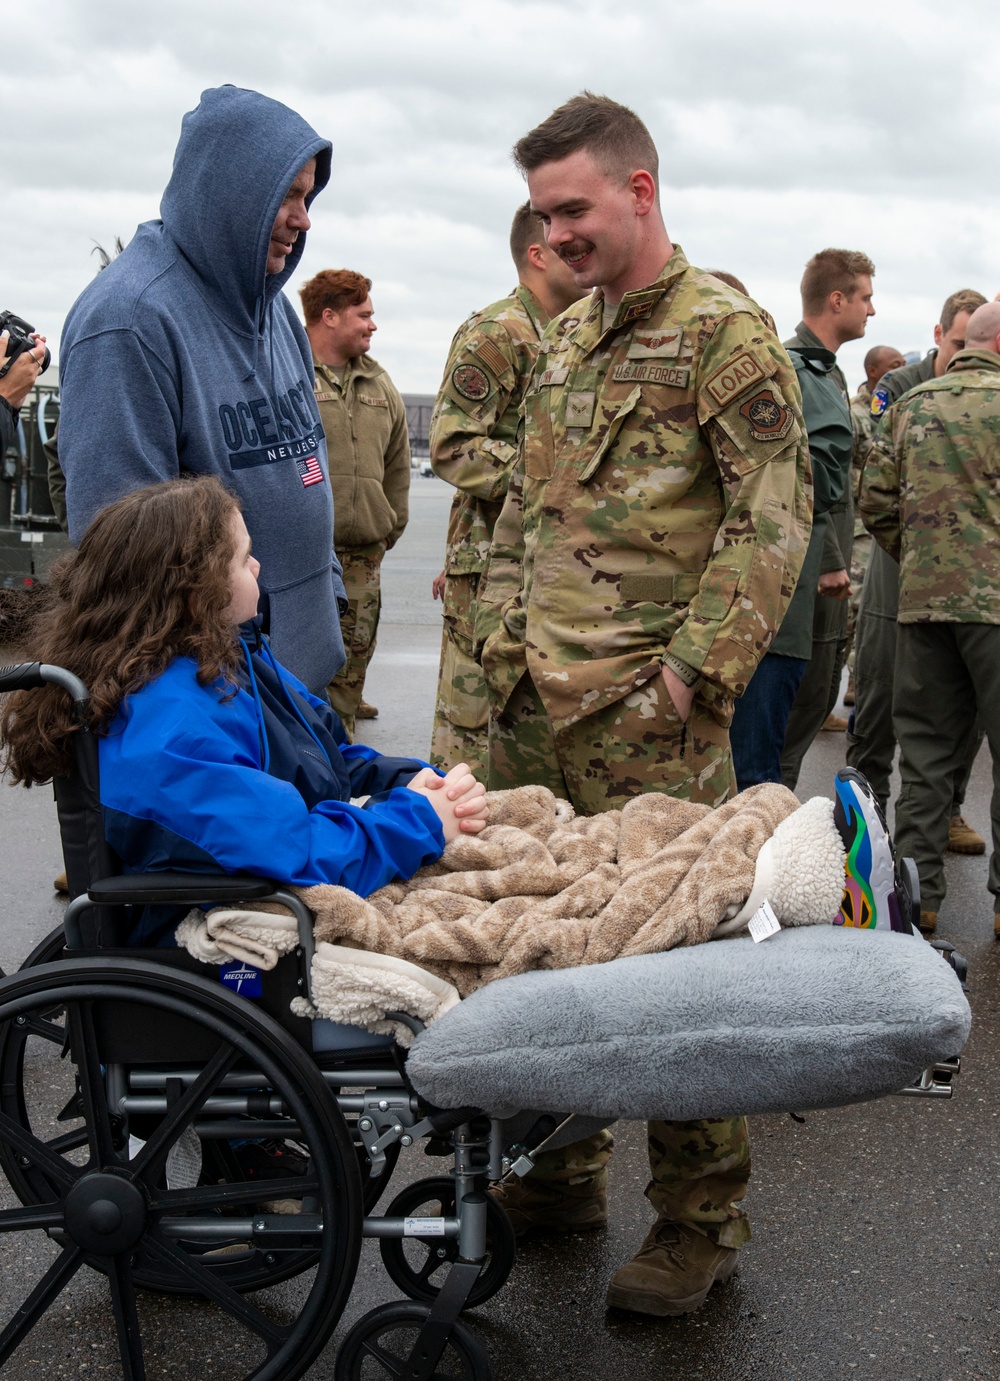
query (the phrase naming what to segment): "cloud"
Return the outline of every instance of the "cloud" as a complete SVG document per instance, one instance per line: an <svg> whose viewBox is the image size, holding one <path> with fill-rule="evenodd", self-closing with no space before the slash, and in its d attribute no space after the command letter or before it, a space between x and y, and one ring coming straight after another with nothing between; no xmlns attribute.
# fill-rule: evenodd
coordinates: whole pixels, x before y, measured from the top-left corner
<svg viewBox="0 0 1000 1381"><path fill-rule="evenodd" d="M156 215L184 111L195 106L202 88L228 81L258 88L296 108L335 143L332 183L318 201L300 280L325 266L354 266L374 278L378 355L404 389L435 391L451 334L466 314L508 291L514 278L505 243L510 217L526 191L508 156L512 143L565 97L587 86L633 105L648 123L660 150L667 224L693 261L732 268L789 331L799 317L797 284L806 258L827 243L865 249L877 262L875 335L905 349L926 345L943 296L959 285L1000 288L992 231L997 205L989 170L994 167L1000 13L970 0L881 5L877 18L862 0L798 9L777 0L622 5L606 0L483 0L475 7L452 0L382 0L364 5L302 0L291 11L253 0L184 0L136 5L133 0L50 0L43 12L25 0L9 0L4 10L6 111L0 161L0 233L5 243L3 301L55 337L68 307L97 267L89 251ZM864 348L863 343L844 352L853 380Z"/></svg>

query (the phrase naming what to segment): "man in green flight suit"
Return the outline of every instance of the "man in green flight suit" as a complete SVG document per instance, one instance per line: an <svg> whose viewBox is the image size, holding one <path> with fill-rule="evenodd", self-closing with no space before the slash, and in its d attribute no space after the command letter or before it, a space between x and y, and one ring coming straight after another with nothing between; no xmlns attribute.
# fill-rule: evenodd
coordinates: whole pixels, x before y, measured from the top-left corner
<svg viewBox="0 0 1000 1381"><path fill-rule="evenodd" d="M783 780L793 788L802 756L825 719L840 633L842 602L849 590L848 564L854 517L846 512L853 437L845 380L836 363L836 349L863 334L871 308L873 262L861 252L827 248L813 256L806 266L801 285L803 320L787 345L800 384L814 483L814 523L803 568L789 610L742 700L737 703L731 734L739 789L766 781Z"/></svg>
<svg viewBox="0 0 1000 1381"><path fill-rule="evenodd" d="M891 770L896 747L892 708L897 630L899 569L895 560L878 544L872 550L860 597L855 636L855 707L847 735L847 764L864 773L885 810L888 802ZM885 411L916 386L943 375L955 354L964 347L968 322L972 313L985 303L985 297L975 290L961 289L947 297L934 330L935 347L920 361L885 374L872 393L871 414L876 429ZM962 807L971 769L982 735L974 725L957 758L948 848L955 853L982 854L986 842L963 818Z"/></svg>
<svg viewBox="0 0 1000 1381"><path fill-rule="evenodd" d="M506 297L471 315L453 339L430 425L430 460L435 473L457 489L450 510L443 578L436 579L433 593L442 595L444 627L430 761L444 770L463 760L478 779L486 780L488 765L488 701L482 671L474 651L478 588L515 457L521 404L545 325L582 295L568 267L545 243L541 225L526 202L515 213L510 234L510 250L518 275L518 286ZM487 621L480 627L480 637L492 630Z"/></svg>
<svg viewBox="0 0 1000 1381"><path fill-rule="evenodd" d="M734 695L741 694L789 603L808 539L811 494L798 388L786 353L750 299L690 264L669 238L660 212L655 145L635 113L607 98L585 93L570 100L516 144L514 153L551 246L593 296L559 316L547 329L525 398L523 437L491 551L484 597L502 614L482 653L491 702L489 782L493 788L540 782L587 815L619 806L642 792L657 790L715 805L734 788L727 729ZM744 1118L649 1125L650 1199L659 1215L636 1258L615 1273L608 1303L642 1313L673 1316L699 1307L713 1284L730 1277L750 1226L738 1203L746 1191L751 1162ZM503 1185L497 1194L518 1231L598 1226L606 1220L605 1181L612 1140L607 1131L574 1147L540 1156L532 1176Z"/></svg>
<svg viewBox="0 0 1000 1381"><path fill-rule="evenodd" d="M804 320L791 341L786 341L803 389L804 409L812 456L827 425L810 416L803 373L818 365L817 346L835 357L828 364L826 379L829 400L837 405L837 425L847 422L846 452L838 451L837 462L843 472L841 492L824 516L819 571L813 599L809 661L790 712L781 753L781 781L792 790L797 784L803 758L836 704L847 640L854 519L854 491L851 466L855 443L846 379L835 361L836 351L848 341L861 338L874 311L872 304L873 261L859 251L825 250L810 261L803 282ZM818 308L823 272L827 274L826 285L838 281L847 292L830 291L822 308ZM815 291L812 317L806 304L809 290ZM786 623L775 642L780 644L789 629ZM811 542L819 541L815 526ZM834 400L833 384L839 395Z"/></svg>
<svg viewBox="0 0 1000 1381"><path fill-rule="evenodd" d="M1000 937L1000 494L996 486L1000 448L1000 302L979 307L967 321L964 349L953 356L944 374L917 385L887 410L864 467L860 507L866 526L899 568L898 613L893 715L900 746L901 791L896 805L896 850L915 859L921 880L921 930L932 931L946 890L943 863L953 799L956 754L968 743L977 715L989 738L995 782L991 805L993 844L988 885L994 899L994 932Z"/></svg>

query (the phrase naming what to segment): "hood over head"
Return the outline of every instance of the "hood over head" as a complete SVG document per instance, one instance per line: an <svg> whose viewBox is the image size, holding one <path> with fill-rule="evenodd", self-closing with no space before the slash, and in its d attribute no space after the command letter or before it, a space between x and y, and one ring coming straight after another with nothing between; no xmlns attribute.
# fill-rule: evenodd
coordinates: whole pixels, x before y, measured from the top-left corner
<svg viewBox="0 0 1000 1381"><path fill-rule="evenodd" d="M228 85L203 91L198 107L184 116L170 180L164 192L160 208L163 225L199 277L220 295L226 316L243 318L246 329L254 330L261 300L271 301L293 273L304 251L306 235L300 233L281 273L267 276L266 267L271 231L286 192L303 166L312 158L316 159L315 188L308 199L310 203L329 181L332 147L298 114L277 101L253 91Z"/></svg>

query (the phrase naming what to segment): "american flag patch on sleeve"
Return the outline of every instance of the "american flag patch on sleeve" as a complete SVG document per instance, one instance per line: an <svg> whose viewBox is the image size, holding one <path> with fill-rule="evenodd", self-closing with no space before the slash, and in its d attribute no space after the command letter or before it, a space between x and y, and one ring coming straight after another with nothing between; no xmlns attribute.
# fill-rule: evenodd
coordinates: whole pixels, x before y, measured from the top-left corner
<svg viewBox="0 0 1000 1381"><path fill-rule="evenodd" d="M323 482L324 478L322 470L316 456L312 455L307 458L296 460L295 464L304 487L308 487L317 483Z"/></svg>

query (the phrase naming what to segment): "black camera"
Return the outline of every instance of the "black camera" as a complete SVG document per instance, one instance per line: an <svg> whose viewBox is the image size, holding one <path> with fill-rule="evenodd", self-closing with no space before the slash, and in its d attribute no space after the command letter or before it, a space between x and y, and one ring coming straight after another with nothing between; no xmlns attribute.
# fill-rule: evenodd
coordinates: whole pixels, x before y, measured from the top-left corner
<svg viewBox="0 0 1000 1381"><path fill-rule="evenodd" d="M36 343L31 337L35 329L28 323L9 311L2 311L0 315L0 334L5 330L10 332L6 350L6 358L0 365L0 379L6 374L16 359L25 351L33 348ZM51 362L51 355L46 346L40 373L44 372Z"/></svg>

